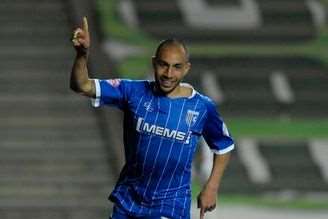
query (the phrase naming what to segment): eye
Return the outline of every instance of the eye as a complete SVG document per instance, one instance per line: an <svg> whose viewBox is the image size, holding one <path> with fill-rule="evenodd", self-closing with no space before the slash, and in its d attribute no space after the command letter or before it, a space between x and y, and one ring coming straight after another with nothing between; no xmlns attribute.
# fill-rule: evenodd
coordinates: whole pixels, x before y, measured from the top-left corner
<svg viewBox="0 0 328 219"><path fill-rule="evenodd" d="M182 69L183 66L181 64L177 64L173 66L177 69Z"/></svg>
<svg viewBox="0 0 328 219"><path fill-rule="evenodd" d="M166 63L160 60L158 60L157 63L158 66L162 67L166 67L168 65Z"/></svg>

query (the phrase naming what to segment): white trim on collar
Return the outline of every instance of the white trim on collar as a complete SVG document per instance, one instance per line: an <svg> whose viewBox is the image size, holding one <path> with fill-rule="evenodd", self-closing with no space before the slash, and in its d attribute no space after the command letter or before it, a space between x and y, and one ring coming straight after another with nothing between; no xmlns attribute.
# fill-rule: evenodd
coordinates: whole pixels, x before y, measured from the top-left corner
<svg viewBox="0 0 328 219"><path fill-rule="evenodd" d="M180 82L180 86L187 87L192 89L192 94L188 97L186 98L190 99L193 98L196 94L197 93L195 89L194 90L193 86L188 83L183 83L185 82L181 83Z"/></svg>

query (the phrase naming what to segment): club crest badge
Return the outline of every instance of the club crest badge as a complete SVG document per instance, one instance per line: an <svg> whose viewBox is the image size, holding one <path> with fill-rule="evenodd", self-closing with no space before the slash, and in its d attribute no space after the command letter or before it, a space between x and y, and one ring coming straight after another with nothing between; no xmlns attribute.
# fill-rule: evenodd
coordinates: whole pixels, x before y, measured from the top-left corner
<svg viewBox="0 0 328 219"><path fill-rule="evenodd" d="M195 124L199 115L199 112L194 111L192 110L188 110L187 113L185 120L188 126L191 126Z"/></svg>

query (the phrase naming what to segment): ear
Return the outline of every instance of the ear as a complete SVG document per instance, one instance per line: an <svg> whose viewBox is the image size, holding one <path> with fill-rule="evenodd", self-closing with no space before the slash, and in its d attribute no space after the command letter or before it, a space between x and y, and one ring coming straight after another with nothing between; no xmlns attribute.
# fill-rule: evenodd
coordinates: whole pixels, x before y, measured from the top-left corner
<svg viewBox="0 0 328 219"><path fill-rule="evenodd" d="M155 69L156 61L156 57L154 56L152 56L152 64Z"/></svg>
<svg viewBox="0 0 328 219"><path fill-rule="evenodd" d="M187 75L191 68L191 63L189 62L187 62L185 66L185 69L184 76Z"/></svg>

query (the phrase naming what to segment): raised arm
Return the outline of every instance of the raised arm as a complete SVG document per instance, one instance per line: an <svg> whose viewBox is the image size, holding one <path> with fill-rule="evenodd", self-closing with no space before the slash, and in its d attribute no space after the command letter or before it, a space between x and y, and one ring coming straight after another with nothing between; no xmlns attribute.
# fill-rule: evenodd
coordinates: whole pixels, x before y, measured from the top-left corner
<svg viewBox="0 0 328 219"><path fill-rule="evenodd" d="M93 80L89 78L88 68L87 67L88 57L88 53L90 45L90 36L88 26L88 22L86 17L84 17L83 20L82 28L79 27L74 30L72 38L72 42L74 47L76 51L76 55L74 63L72 68L70 80L70 88L74 91L86 96L91 97L95 97L96 95L95 86Z"/></svg>

